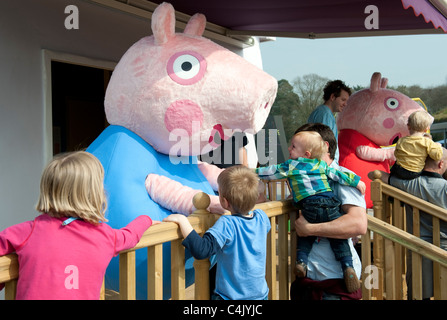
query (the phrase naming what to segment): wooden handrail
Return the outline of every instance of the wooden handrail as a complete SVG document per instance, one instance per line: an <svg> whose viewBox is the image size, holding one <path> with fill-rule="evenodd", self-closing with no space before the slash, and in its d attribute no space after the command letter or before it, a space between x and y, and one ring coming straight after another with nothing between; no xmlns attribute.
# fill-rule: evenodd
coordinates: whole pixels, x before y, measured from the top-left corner
<svg viewBox="0 0 447 320"><path fill-rule="evenodd" d="M447 221L447 210L443 208L416 197L399 189L384 183L381 183L382 193L385 195L390 196L404 203L417 208L423 211L444 221Z"/></svg>
<svg viewBox="0 0 447 320"><path fill-rule="evenodd" d="M177 224L172 222L167 223L163 223L153 226L146 230L137 245L133 248L120 252L123 253L133 251L139 249L156 245L175 240L178 240L183 238L179 228ZM292 200L287 200L283 201L273 201L257 204L255 208L264 210L269 218L283 214L285 211L289 211L294 209L292 202ZM192 215L187 218L196 232L200 234L206 231L202 227L200 217ZM215 221L221 216L217 214L211 214L213 220Z"/></svg>
<svg viewBox="0 0 447 320"><path fill-rule="evenodd" d="M173 250L180 250L182 237L180 230L177 224L169 222L155 225L145 231L139 242L134 248L120 252L120 276L124 275L123 280L120 279L120 294L123 299L135 299L135 282L134 278L135 266L135 250L148 247L148 255L155 256L162 254L161 245L166 242L171 242ZM279 298L287 300L289 287L288 283L290 276L285 275L288 271L288 239L287 222L290 214L293 220L295 209L290 199L283 201L273 201L257 204L255 208L264 210L272 222L272 231L269 235L268 254L272 260L271 268L266 270L276 269L276 241L280 241L283 245L278 245L282 256L279 260L280 275ZM18 261L16 253L0 257L0 283L6 283L6 298L11 300L15 298L16 281L18 277ZM162 281L160 259L148 259L148 271L157 276L148 280L151 286L149 296L155 299L161 299L160 289ZM199 234L203 234L207 229L213 225L220 215L207 213L199 216L196 210L196 214L190 215L188 218L193 227ZM270 275L269 285L273 288L269 294L271 298L278 298L276 291L276 271ZM177 290L173 298L180 299L185 298L182 292ZM180 259L175 263L182 263L181 252L173 256ZM196 298L203 298L203 293L196 294ZM175 285L180 287L185 284L180 282ZM200 265L202 261L196 261L194 265ZM276 223L280 228L276 231ZM196 202L194 207L199 208ZM291 249L293 259L294 253Z"/></svg>
<svg viewBox="0 0 447 320"><path fill-rule="evenodd" d="M158 255L154 252L156 247L167 241L171 241L171 282L173 299L184 299L184 249L181 243L183 239L179 226L175 223L169 222L152 226L143 235L139 243L134 248L120 252L120 257L123 261L120 268L120 293L121 299L135 299L135 276L132 270L133 266L129 268L129 258L132 262L134 258L126 256L138 249L148 247L148 295L149 299L162 299L162 284L163 280L161 266L156 267L154 263L161 262L161 246ZM295 209L290 199L285 201L274 201L257 204L255 208L264 210L271 221L272 229L268 236L267 251L267 281L270 287L269 299L288 299L289 291L289 262L288 225L289 213L291 221L295 219ZM202 206L195 202L193 206L199 209L187 218L197 233L202 234L214 224L221 215L211 214L203 208L207 208L209 204L209 197L208 203ZM209 280L208 275L209 263L208 259L194 261L194 267L196 271L195 294L195 299L209 299ZM276 288L276 267L278 263L279 269L279 288ZM292 230L291 246L296 248L295 234ZM291 261L295 261L295 249L291 249ZM183 265L178 265L180 260ZM156 268L159 272L153 272ZM275 259L278 254L279 260ZM280 252L277 254L277 247ZM278 224L278 230L275 229Z"/></svg>
<svg viewBox="0 0 447 320"><path fill-rule="evenodd" d="M4 283L11 280L17 279L19 274L18 269L18 258L16 254L15 253L13 254L9 254L5 256L0 257L0 283Z"/></svg>
<svg viewBox="0 0 447 320"><path fill-rule="evenodd" d="M368 229L386 238L411 250L412 251L430 259L430 260L438 262L447 267L447 252L444 250L432 244L417 237L398 228L372 216L368 216Z"/></svg>
<svg viewBox="0 0 447 320"><path fill-rule="evenodd" d="M440 236L440 221L447 221L447 210L412 195L387 184L382 181L382 175L381 171L374 171L371 186L371 200L373 201L374 217L368 216L368 231L362 238L362 258L363 272L372 262L378 271L378 286L372 292L363 286L363 299L403 299L404 284L403 275L407 272L405 262L408 261L412 263L412 282L413 286L412 295L414 299L422 299L422 256L433 261L433 286L435 299L447 299L447 251L440 248L441 241ZM420 239L421 216L422 212L432 217L432 229L431 233L432 243ZM371 241L370 232L373 232L374 254L374 262L371 261ZM406 260L406 253L404 248L409 249L412 254L411 260ZM414 211L412 216L405 215L408 205ZM412 226L404 223L407 217L413 220ZM413 234L407 232L407 226L413 229Z"/></svg>
<svg viewBox="0 0 447 320"><path fill-rule="evenodd" d="M439 238L434 237L433 244L420 239L417 230L412 234L406 232L403 221L398 217L404 213L401 204L405 203L413 207L415 219L415 228L419 223L419 212L424 212L434 217L433 234L439 233L439 220L447 221L447 210L422 200L380 181L380 175L377 174L371 184L371 197L374 203L374 217L368 215L368 232L362 238L362 254L363 276L365 276L365 268L371 262L380 269L381 281L389 286L389 277L384 275L384 266L388 264L389 255L383 253L392 250L392 257L396 264L392 288L381 289L374 292L363 287L363 299L402 299L401 295L397 292L402 282L401 278L404 267L401 260L405 259L400 248L407 248L413 252L413 268L417 269L420 274L413 273L413 297L422 299L421 260L422 256L434 261L434 277L439 280L435 287L435 298L447 299L447 266L447 252L439 247ZM161 256L163 243L171 242L173 262L173 299L184 299L184 250L181 244L182 236L178 225L174 223L162 223L149 228L135 247L120 253L120 296L125 299L135 299L135 249L148 248L148 298L153 299L162 299L162 259L156 258ZM290 241L288 237L288 220L293 221L297 215L291 199L258 204L256 208L264 210L271 221L272 226L267 245L267 272L266 277L270 288L269 299L288 299L289 281L292 277L288 270L289 261L295 261L296 236L292 222L290 226ZM18 274L18 260L16 254L0 257L0 283L6 283L6 299L14 299ZM195 299L206 299L210 296L207 290L209 261L197 260L193 263L196 270L196 288ZM200 211L188 217L193 227L199 234L203 234L221 216ZM389 224L386 217L387 207L391 205L386 197L393 197L394 225ZM374 262L371 261L371 238L374 242ZM284 199L285 184L281 182L281 199ZM276 199L276 194L271 184L269 190ZM394 245L390 250L389 243Z"/></svg>

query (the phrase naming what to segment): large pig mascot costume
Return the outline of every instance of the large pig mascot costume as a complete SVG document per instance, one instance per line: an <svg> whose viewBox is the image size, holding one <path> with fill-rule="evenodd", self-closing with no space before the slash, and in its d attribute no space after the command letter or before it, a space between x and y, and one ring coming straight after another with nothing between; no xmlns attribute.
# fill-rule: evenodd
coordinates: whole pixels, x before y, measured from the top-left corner
<svg viewBox="0 0 447 320"><path fill-rule="evenodd" d="M422 108L419 104L403 94L386 88L388 80L377 72L372 75L370 88L358 91L350 97L346 106L337 117L337 124L339 131L338 143L340 156L339 164L353 171L360 176L367 186L365 197L367 208L372 208L372 202L370 196L370 180L367 175L370 171L379 170L390 172L390 166L395 162L394 147L382 148L380 146L390 146L396 143L399 138L408 135L407 121L410 114Z"/></svg>
<svg viewBox="0 0 447 320"><path fill-rule="evenodd" d="M213 190L217 188L217 175L221 172L217 167L197 161L197 154L217 147L213 137L229 138L228 133L235 129L256 132L262 128L276 96L277 84L275 79L234 53L202 37L206 22L204 15L196 14L190 19L183 33L175 33L175 11L169 3L162 3L154 12L152 18L152 35L139 40L125 53L116 67L106 92L105 107L107 119L110 124L87 150L99 158L105 168L105 184L109 199L107 217L111 226L115 228L121 228L140 214L146 214L159 221L171 213L178 212L188 215L193 211L192 198L200 190L211 195L210 211L217 213L224 212ZM136 255L137 275L137 299L144 299L147 294L146 250L138 250ZM163 254L164 299L170 298L170 246L166 243ZM118 290L118 260L114 257L106 273L106 287ZM194 276L191 256L186 252L186 285L192 284Z"/></svg>

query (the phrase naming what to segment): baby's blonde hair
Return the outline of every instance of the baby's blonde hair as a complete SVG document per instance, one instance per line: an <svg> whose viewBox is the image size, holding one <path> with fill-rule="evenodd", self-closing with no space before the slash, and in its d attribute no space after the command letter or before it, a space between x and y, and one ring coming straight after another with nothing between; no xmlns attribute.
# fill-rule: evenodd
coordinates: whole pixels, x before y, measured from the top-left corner
<svg viewBox="0 0 447 320"><path fill-rule="evenodd" d="M433 118L429 113L424 110L419 110L414 112L409 116L408 121L408 125L410 130L417 132L425 132L426 129L430 127L433 122Z"/></svg>
<svg viewBox="0 0 447 320"><path fill-rule="evenodd" d="M221 172L217 180L219 187L220 196L225 198L236 212L245 215L254 207L259 196L258 186L259 182L259 179L257 175L253 170L241 165L237 165L228 168Z"/></svg>
<svg viewBox="0 0 447 320"><path fill-rule="evenodd" d="M107 204L103 181L104 179L104 171L103 167L98 159L90 153L83 151L77 151L56 155L44 170L42 176L40 186L40 195L36 206L36 210L54 217L74 217L83 219L91 223L96 224L100 222L106 222L105 213Z"/></svg>
<svg viewBox="0 0 447 320"><path fill-rule="evenodd" d="M321 159L323 155L328 152L328 147L319 133L314 131L301 131L297 133L292 137L300 137L300 143L303 149L310 152L311 154L310 158L315 159Z"/></svg>

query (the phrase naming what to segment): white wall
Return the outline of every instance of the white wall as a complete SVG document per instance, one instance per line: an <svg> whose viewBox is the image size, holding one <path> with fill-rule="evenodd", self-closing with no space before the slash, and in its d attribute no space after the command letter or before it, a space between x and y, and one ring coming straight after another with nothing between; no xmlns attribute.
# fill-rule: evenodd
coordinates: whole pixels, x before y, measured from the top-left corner
<svg viewBox="0 0 447 320"><path fill-rule="evenodd" d="M150 34L150 22L137 17L107 9L88 2L76 0L0 0L0 208L0 230L17 223L34 218L37 214L34 208L39 192L40 175L48 157L44 151L45 134L44 123L45 113L43 79L42 49L68 53L91 58L112 61L117 61L132 44L142 37ZM75 4L79 8L80 30L68 30L64 28L65 6Z"/></svg>
<svg viewBox="0 0 447 320"><path fill-rule="evenodd" d="M71 55L109 62L118 62L120 58L131 45L141 38L150 34L150 21L128 14L115 11L83 0L0 0L0 208L0 231L14 224L33 219L38 214L34 208L39 192L39 186L41 173L51 155L51 142L47 143L49 134L47 128L51 128L51 123L44 122L52 117L46 113L50 110L45 104L45 83L44 50L58 53L67 53ZM63 24L67 16L64 12L67 5L76 5L79 10L79 30L67 30ZM259 48L251 48L247 50L239 50L236 52L262 68ZM0 294L0 299L4 299L4 289Z"/></svg>
<svg viewBox="0 0 447 320"><path fill-rule="evenodd" d="M37 214L34 208L39 192L39 185L41 173L51 155L45 152L47 133L45 119L47 119L45 100L43 50L85 57L93 59L118 62L120 58L131 45L141 38L151 33L150 21L82 0L0 0L0 208L0 230L14 224L33 219ZM67 5L76 5L79 10L79 30L67 30L63 24L67 16L64 12ZM258 42L256 47L236 52L262 68Z"/></svg>

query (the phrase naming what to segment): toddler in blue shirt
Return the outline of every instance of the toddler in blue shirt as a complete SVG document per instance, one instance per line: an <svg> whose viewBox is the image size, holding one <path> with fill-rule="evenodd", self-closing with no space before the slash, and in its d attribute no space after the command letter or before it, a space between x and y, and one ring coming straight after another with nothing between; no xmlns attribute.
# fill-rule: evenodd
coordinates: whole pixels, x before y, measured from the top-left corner
<svg viewBox="0 0 447 320"><path fill-rule="evenodd" d="M267 235L271 227L270 222L264 211L258 209L253 210L259 195L258 187L259 181L258 176L249 168L242 166L233 166L224 170L218 177L219 199L223 208L230 211L231 215L223 215L217 221L201 238L193 228L186 216L179 214L173 214L165 218L163 222L174 222L178 224L185 239L182 243L196 259L204 259L216 254L217 261L216 286L212 299L235 300L267 300L269 290L265 279Z"/></svg>

